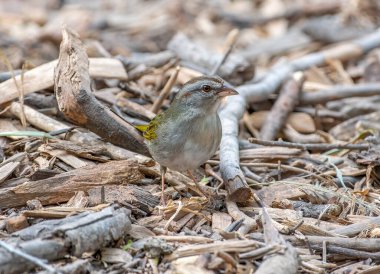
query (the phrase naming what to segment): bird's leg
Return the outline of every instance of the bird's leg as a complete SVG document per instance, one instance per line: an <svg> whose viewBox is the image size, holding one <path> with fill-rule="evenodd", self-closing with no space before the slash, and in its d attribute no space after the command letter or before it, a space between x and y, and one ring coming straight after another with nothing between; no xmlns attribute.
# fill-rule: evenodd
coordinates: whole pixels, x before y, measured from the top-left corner
<svg viewBox="0 0 380 274"><path fill-rule="evenodd" d="M162 186L161 199L161 203L164 207L166 205L165 200L164 194L165 186L165 176L167 169L167 168L161 165L160 166L161 180Z"/></svg>
<svg viewBox="0 0 380 274"><path fill-rule="evenodd" d="M208 196L204 193L204 192L196 179L190 170L187 170L187 172L190 178L192 179L196 186L199 191L206 197Z"/></svg>

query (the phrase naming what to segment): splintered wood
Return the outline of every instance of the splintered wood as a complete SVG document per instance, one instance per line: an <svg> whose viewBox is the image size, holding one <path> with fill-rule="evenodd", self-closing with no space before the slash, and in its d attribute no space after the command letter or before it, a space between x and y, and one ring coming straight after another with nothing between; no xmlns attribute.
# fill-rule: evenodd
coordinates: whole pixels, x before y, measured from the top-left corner
<svg viewBox="0 0 380 274"><path fill-rule="evenodd" d="M171 0L131 1L17 1L3 0L0 5L0 46L0 273L200 273L204 274L221 273L334 273L380 273L380 6L377 0L357 1L320 0L188 1ZM183 173L168 170L165 176L165 206L160 202L161 190L160 166L150 157L145 141L136 126L146 125L158 114L167 110L183 83L202 75L217 75L240 94L226 98L219 111L223 134L219 149L215 155L193 173L194 179Z"/></svg>

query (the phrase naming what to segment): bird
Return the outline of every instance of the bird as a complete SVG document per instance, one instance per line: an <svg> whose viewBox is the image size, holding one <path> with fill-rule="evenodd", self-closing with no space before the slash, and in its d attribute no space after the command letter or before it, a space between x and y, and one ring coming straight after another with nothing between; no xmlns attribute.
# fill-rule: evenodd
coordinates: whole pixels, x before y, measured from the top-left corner
<svg viewBox="0 0 380 274"><path fill-rule="evenodd" d="M228 85L220 78L216 76L200 76L192 79L184 84L174 98L170 106L164 111L158 114L152 119L148 125L137 125L136 128L142 132L145 142L152 157L160 165L161 183L161 203L165 205L164 189L165 187L165 176L167 169L181 172L188 171L192 179L191 171L199 167L213 156L217 150L220 144L222 135L222 125L218 114L218 110L222 102L225 97L238 94L238 92Z"/></svg>

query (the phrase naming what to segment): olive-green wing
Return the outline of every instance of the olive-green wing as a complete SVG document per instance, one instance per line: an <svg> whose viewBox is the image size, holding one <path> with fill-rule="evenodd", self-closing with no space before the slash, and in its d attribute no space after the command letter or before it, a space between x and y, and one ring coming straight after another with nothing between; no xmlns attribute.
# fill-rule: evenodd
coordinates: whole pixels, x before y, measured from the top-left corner
<svg viewBox="0 0 380 274"><path fill-rule="evenodd" d="M154 117L148 125L139 125L135 126L136 128L142 132L143 132L143 137L147 140L151 141L157 138L156 130L158 126L161 119L162 119L162 115L160 114Z"/></svg>

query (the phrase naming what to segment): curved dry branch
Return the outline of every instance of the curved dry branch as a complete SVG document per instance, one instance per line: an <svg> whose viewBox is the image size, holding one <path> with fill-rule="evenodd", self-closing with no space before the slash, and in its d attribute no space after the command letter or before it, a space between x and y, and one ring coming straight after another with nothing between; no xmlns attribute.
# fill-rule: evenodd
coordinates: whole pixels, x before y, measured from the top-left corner
<svg viewBox="0 0 380 274"><path fill-rule="evenodd" d="M149 156L148 150L144 143L143 139L134 127L123 120L104 106L99 103L91 91L91 84L89 70L89 61L84 48L78 36L64 28L62 32L63 38L60 48L59 60L54 72L54 87L60 111L69 119L80 125L84 126L108 141L122 147L141 154Z"/></svg>

